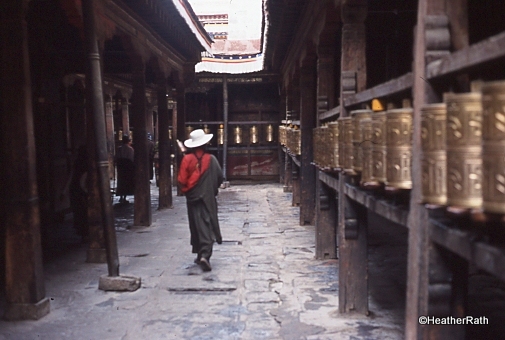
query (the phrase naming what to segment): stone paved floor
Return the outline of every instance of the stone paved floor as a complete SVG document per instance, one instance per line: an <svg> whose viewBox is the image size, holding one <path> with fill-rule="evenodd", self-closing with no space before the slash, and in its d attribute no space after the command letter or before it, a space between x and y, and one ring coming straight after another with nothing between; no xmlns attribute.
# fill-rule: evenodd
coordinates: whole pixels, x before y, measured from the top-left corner
<svg viewBox="0 0 505 340"><path fill-rule="evenodd" d="M224 243L215 246L211 263L214 270L205 273L193 262L194 256L191 252L185 202L185 198L174 196L174 209L153 210L153 226L140 228L132 226L132 205L115 207L121 274L142 277L142 288L135 292L122 293L98 291L98 277L107 273L106 265L84 263L86 246L76 244L45 263L46 294L51 300L51 313L39 321L10 322L0 321L0 339L122 339L126 340L147 339L403 339L403 312L397 301L383 307L380 299L370 298L371 316L341 315L338 311L338 260L314 260L314 226L298 226L299 208L291 207L291 194L282 192L282 186L277 184L239 185L220 190L219 199L219 214ZM394 294L395 289L386 280L376 279L385 286ZM155 193L152 204L158 205ZM405 289L398 288L400 297Z"/></svg>

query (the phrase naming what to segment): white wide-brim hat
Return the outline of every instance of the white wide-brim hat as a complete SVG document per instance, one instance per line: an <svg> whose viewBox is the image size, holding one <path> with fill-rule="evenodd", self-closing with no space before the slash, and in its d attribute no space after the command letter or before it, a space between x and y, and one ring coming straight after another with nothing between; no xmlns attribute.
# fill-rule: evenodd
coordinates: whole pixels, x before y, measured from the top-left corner
<svg viewBox="0 0 505 340"><path fill-rule="evenodd" d="M207 134L201 129L197 129L193 131L192 131L189 136L190 138L185 141L184 145L189 148L193 148L198 147L204 145L210 141L213 137L213 134Z"/></svg>

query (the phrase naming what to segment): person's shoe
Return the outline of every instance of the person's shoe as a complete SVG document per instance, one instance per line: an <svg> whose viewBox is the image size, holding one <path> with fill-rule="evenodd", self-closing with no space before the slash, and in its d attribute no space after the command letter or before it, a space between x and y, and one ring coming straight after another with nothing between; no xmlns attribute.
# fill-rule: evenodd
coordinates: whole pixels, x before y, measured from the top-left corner
<svg viewBox="0 0 505 340"><path fill-rule="evenodd" d="M194 261L195 264L199 264L200 263L200 259L202 259L198 256L197 256Z"/></svg>
<svg viewBox="0 0 505 340"><path fill-rule="evenodd" d="M206 258L201 258L199 263L203 271L207 272L212 270L211 266L209 262Z"/></svg>

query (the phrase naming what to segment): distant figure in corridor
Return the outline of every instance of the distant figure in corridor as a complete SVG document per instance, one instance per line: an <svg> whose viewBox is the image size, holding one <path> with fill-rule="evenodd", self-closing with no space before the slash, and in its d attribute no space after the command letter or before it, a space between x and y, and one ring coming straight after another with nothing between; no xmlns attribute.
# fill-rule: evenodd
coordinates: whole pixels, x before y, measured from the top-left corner
<svg viewBox="0 0 505 340"><path fill-rule="evenodd" d="M204 271L211 271L210 259L214 241L221 245L222 239L218 220L216 195L217 196L219 187L223 181L223 176L221 168L216 158L212 155L205 152L205 146L212 138L214 134L206 134L201 128L190 132L190 138L183 143L188 149L188 153L183 157L179 171L178 180L182 192L186 197L189 223L191 238L192 252L198 254L195 263L199 264Z"/></svg>
<svg viewBox="0 0 505 340"><path fill-rule="evenodd" d="M122 139L122 144L118 151L116 155L117 177L117 181L116 196L120 196L119 203L130 203L126 200L126 196L130 195L134 195L134 150L130 144L130 139L128 135L124 135Z"/></svg>

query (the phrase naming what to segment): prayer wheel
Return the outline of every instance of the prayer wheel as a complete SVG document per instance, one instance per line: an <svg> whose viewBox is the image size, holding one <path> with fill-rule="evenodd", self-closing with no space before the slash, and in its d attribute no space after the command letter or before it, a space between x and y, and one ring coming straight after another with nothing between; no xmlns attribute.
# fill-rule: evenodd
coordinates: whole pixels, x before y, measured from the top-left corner
<svg viewBox="0 0 505 340"><path fill-rule="evenodd" d="M447 190L446 169L447 165L446 144L446 126L447 112L445 103L437 103L423 106L421 109L421 148L422 178L422 203L445 205L447 201Z"/></svg>
<svg viewBox="0 0 505 340"><path fill-rule="evenodd" d="M329 151L333 153L332 163L329 168L336 169L340 167L339 162L339 125L338 121L334 121L336 122L332 122L328 123L328 127L332 136L332 143L330 146L331 151Z"/></svg>
<svg viewBox="0 0 505 340"><path fill-rule="evenodd" d="M188 139L190 138L190 134L193 130L193 127L192 127L188 125L188 126L185 127L185 135L186 137L184 138Z"/></svg>
<svg viewBox="0 0 505 340"><path fill-rule="evenodd" d="M250 137L249 135L250 142L251 144L255 144L258 143L259 139L258 132L258 128L254 125L250 127Z"/></svg>
<svg viewBox="0 0 505 340"><path fill-rule="evenodd" d="M118 130L118 140L121 141L122 141L123 137L123 132L122 130Z"/></svg>
<svg viewBox="0 0 505 340"><path fill-rule="evenodd" d="M446 134L447 142L447 205L463 208L477 208L482 206L482 110L481 93L475 92L470 93L452 94L446 94L445 101L447 108Z"/></svg>
<svg viewBox="0 0 505 340"><path fill-rule="evenodd" d="M295 126L293 130L293 144L294 142L293 149L294 149L293 152L295 155L301 155L301 131L298 126Z"/></svg>
<svg viewBox="0 0 505 340"><path fill-rule="evenodd" d="M240 126L236 126L234 129L234 143L237 144L241 144L242 142L242 130Z"/></svg>
<svg viewBox="0 0 505 340"><path fill-rule="evenodd" d="M223 124L220 124L218 129L217 132L217 141L218 145L223 145L224 143L224 128Z"/></svg>
<svg viewBox="0 0 505 340"><path fill-rule="evenodd" d="M322 166L324 168L331 168L333 161L333 151L331 147L330 147L333 143L333 139L331 131L327 125L321 127L321 135L320 150Z"/></svg>
<svg viewBox="0 0 505 340"><path fill-rule="evenodd" d="M386 174L386 186L396 189L412 189L411 167L412 151L412 131L413 127L412 122L413 111L412 108L401 108L397 109L388 110L386 114L386 145L387 149L386 154L387 163Z"/></svg>
<svg viewBox="0 0 505 340"><path fill-rule="evenodd" d="M210 134L211 132L211 131L207 124L204 124L204 126L203 130L206 134ZM208 142L207 145L210 145L212 140L211 138L211 141Z"/></svg>
<svg viewBox="0 0 505 340"><path fill-rule="evenodd" d="M286 145L286 126L282 125L280 125L279 128L279 143L284 146Z"/></svg>
<svg viewBox="0 0 505 340"><path fill-rule="evenodd" d="M357 173L362 171L362 156L363 158L362 149L362 143L364 140L361 132L361 128L360 124L361 120L367 118L371 118L372 112L371 110L355 110L351 111L351 115L353 123L353 132L352 136L353 152L354 157L353 158L352 168Z"/></svg>
<svg viewBox="0 0 505 340"><path fill-rule="evenodd" d="M343 117L341 117L337 119L338 125L338 169L340 170L344 169L344 165L346 154L346 152L345 147L346 147L344 139L345 137L345 133L344 126Z"/></svg>
<svg viewBox="0 0 505 340"><path fill-rule="evenodd" d="M373 166L372 157L373 134L372 125L372 118L365 118L360 120L360 132L363 140L360 146L361 153L362 157L362 164L361 179L360 184L365 185L372 181Z"/></svg>
<svg viewBox="0 0 505 340"><path fill-rule="evenodd" d="M343 125L344 141L343 150L344 148L344 155L343 168L345 173L349 175L357 175L353 168L353 161L354 157L353 146L353 121L351 117L342 117L341 121Z"/></svg>
<svg viewBox="0 0 505 340"><path fill-rule="evenodd" d="M386 182L387 161L386 132L386 112L384 111L372 114L372 161L373 165L372 172L372 179L367 183L370 185L378 185Z"/></svg>
<svg viewBox="0 0 505 340"><path fill-rule="evenodd" d="M320 160L320 152L319 148L320 144L320 133L321 127L317 127L313 129L313 161L316 166L320 166L321 161Z"/></svg>
<svg viewBox="0 0 505 340"><path fill-rule="evenodd" d="M270 142L269 143L274 141L274 128L272 124L268 124L266 127L266 142Z"/></svg>
<svg viewBox="0 0 505 340"><path fill-rule="evenodd" d="M483 209L488 212L505 214L505 81L496 81L483 84L482 89L483 128L482 135L483 141L482 145L483 177Z"/></svg>

